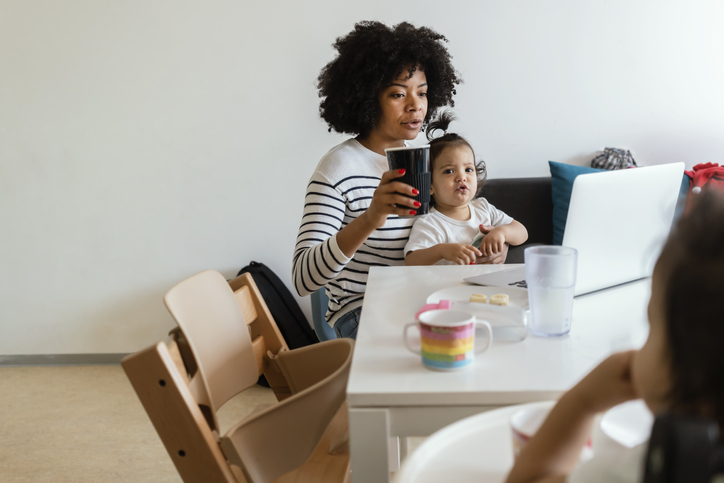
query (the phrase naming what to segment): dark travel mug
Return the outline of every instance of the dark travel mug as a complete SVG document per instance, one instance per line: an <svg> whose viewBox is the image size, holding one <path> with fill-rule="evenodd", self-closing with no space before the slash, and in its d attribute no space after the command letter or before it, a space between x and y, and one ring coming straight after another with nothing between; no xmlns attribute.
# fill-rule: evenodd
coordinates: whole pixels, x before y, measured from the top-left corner
<svg viewBox="0 0 724 483"><path fill-rule="evenodd" d="M413 187L419 191L419 195L411 197L421 203L421 206L417 208L415 215L401 215L401 217L410 217L429 213L430 192L431 181L429 145L417 147L409 146L397 148L389 148L385 150L390 170L396 170L405 169L405 174L396 180L407 184Z"/></svg>

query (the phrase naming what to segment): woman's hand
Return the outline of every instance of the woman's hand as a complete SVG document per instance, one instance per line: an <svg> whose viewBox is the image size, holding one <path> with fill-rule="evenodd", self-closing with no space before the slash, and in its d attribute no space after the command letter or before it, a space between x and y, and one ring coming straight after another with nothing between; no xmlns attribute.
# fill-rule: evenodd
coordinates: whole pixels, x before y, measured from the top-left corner
<svg viewBox="0 0 724 483"><path fill-rule="evenodd" d="M405 170L391 170L385 172L382 176L378 187L374 192L370 205L364 213L358 217L365 220L369 225L375 229L382 227L385 223L389 215L396 215L401 216L414 214L421 203L407 196L415 196L419 194L418 190L407 184L394 180L404 175Z"/></svg>

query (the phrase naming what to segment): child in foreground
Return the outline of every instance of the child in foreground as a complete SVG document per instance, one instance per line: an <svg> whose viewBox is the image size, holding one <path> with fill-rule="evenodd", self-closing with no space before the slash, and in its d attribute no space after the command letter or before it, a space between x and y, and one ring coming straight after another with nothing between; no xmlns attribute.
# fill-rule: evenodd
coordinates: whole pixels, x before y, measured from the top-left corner
<svg viewBox="0 0 724 483"><path fill-rule="evenodd" d="M524 226L490 204L479 195L485 180L486 171L484 162L476 163L474 151L469 143L460 135L446 132L448 125L454 118L446 110L437 121L431 122L428 131L428 141L436 130L445 131L444 135L430 141L430 155L432 176L430 213L419 217L414 224L407 244L404 249L406 265L458 264L463 265L476 263L479 257L490 257L503 252L504 244L519 245L527 240L527 231ZM478 249L471 243L481 232L485 233Z"/></svg>
<svg viewBox="0 0 724 483"><path fill-rule="evenodd" d="M669 412L712 419L724 428L724 353L721 346L724 335L724 317L719 300L724 290L724 194L712 190L698 195L690 213L682 217L667 242L654 269L648 312L650 329L647 341L640 350L615 354L606 359L560 399L538 432L520 454L507 479L507 483L540 482L552 483L557 482L642 482L647 443L626 451L595 454L593 459L575 468L582 447L588 438L596 415L628 400L641 397L654 414Z"/></svg>

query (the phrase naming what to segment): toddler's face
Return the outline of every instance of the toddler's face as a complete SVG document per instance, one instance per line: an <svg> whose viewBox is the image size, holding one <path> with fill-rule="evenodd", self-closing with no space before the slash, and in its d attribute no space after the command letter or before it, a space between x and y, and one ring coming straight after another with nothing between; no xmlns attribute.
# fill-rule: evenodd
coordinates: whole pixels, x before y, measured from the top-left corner
<svg viewBox="0 0 724 483"><path fill-rule="evenodd" d="M477 190L477 176L475 166L475 161L472 150L466 145L445 148L433 162L431 194L435 197L435 202L438 209L451 208L467 205L473 198Z"/></svg>
<svg viewBox="0 0 724 483"><path fill-rule="evenodd" d="M650 329L647 341L634 357L632 364L632 375L633 383L637 393L655 414L666 409L668 396L671 386L670 364L664 305L664 296L665 268L660 260L655 270L652 279L652 292L648 307L648 316Z"/></svg>

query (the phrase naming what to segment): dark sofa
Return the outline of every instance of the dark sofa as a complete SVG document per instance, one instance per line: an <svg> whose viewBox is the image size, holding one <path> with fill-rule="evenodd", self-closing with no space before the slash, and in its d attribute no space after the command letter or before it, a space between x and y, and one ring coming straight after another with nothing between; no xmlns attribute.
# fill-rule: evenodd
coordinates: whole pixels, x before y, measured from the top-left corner
<svg viewBox="0 0 724 483"><path fill-rule="evenodd" d="M550 177L536 177L534 178L504 178L487 180L481 194L493 205L524 225L528 232L528 239L525 244L518 247L511 247L505 263L524 263L523 251L527 246L544 244L551 245L553 238L552 219L553 209Z"/></svg>

